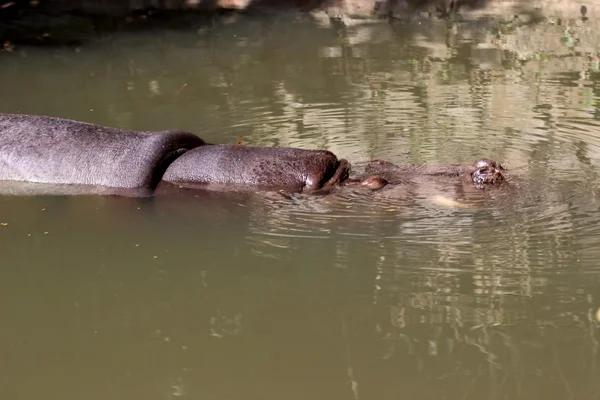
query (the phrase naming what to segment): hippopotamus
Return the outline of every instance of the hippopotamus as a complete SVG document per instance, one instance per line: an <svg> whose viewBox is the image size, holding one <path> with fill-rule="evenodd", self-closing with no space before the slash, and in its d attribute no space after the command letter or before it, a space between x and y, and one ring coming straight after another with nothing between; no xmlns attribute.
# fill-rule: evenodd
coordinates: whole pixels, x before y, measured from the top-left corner
<svg viewBox="0 0 600 400"><path fill-rule="evenodd" d="M454 165L433 167L405 165L399 166L385 160L376 160L368 164L364 175L358 178L349 178L350 164L346 159L338 160L333 153L326 151L279 147L275 148L235 145L211 145L196 148L187 152L172 163L163 176L163 181L186 188L197 188L217 190L280 190L296 192L326 193L335 187L355 185L372 190L378 190L390 184L402 184L416 176L427 177L431 179L446 177L473 183L478 188L495 185L504 181L504 167L489 158L478 159L471 165Z"/></svg>
<svg viewBox="0 0 600 400"><path fill-rule="evenodd" d="M8 114L0 114L0 192L14 194L113 194L131 196L147 196L153 194L159 183L164 187L236 191L273 191L323 193L341 186L358 185L375 191L389 184L402 183L409 177L418 174L429 177L444 176L469 180L479 187L504 181L503 168L493 160L479 159L472 166L425 167L398 166L378 159L367 166L365 176L349 179L350 165L347 160L338 158L330 151L279 147L270 148L254 146L209 144L196 135L180 130L156 131L136 131L119 129L54 117Z"/></svg>
<svg viewBox="0 0 600 400"><path fill-rule="evenodd" d="M11 114L0 114L0 192L14 194L114 194L132 196L145 196L151 194L161 180L180 186L224 190L278 190L310 192L331 187L345 180L351 167L346 160L340 160L330 151L289 148L273 148L232 145L211 145L192 133L177 130L161 131L141 131L125 130L54 117Z"/></svg>

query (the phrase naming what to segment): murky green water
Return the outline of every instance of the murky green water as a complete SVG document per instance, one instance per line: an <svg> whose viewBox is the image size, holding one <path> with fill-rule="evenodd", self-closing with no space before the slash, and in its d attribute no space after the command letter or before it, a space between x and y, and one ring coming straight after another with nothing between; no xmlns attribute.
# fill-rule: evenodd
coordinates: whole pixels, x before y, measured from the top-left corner
<svg viewBox="0 0 600 400"><path fill-rule="evenodd" d="M448 30L445 23L425 20L408 24L369 23L347 27L323 26L293 16L276 19L243 18L193 32L163 31L108 36L77 49L19 49L0 55L0 111L46 114L132 129L185 128L212 142L326 148L357 165L379 157L398 163L436 164L470 162L483 155L499 160L511 169L511 184L499 190L475 191L457 184L422 181L374 194L349 190L325 197L279 197L206 193L138 199L107 197L0 197L0 356L2 363L1 399L381 399L599 399L600 223L598 172L600 163L599 74L595 58L582 54L521 60L509 50L489 45L493 29L486 25L463 23Z"/></svg>

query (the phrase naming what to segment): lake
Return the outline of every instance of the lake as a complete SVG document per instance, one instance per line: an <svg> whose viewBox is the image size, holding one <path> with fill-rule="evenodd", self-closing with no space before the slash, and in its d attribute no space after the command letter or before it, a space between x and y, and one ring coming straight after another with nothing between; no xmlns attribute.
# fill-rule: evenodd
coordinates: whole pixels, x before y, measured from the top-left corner
<svg viewBox="0 0 600 400"><path fill-rule="evenodd" d="M479 20L450 23L435 19L356 21L323 20L302 13L276 16L227 15L197 29L162 29L102 34L78 47L18 47L0 54L0 111L63 117L128 129L185 129L210 142L331 150L359 170L370 160L383 159L401 164L436 165L473 162L477 157L491 157L508 167L509 184L497 189L481 190L419 179L394 189L368 193L348 188L325 196L198 192L138 199L94 196L0 197L0 343L3 381L1 399L121 400L224 399L600 399L599 359L600 298L600 62L596 52L575 48L584 38L586 24L545 24L547 44L528 38L526 29Z"/></svg>

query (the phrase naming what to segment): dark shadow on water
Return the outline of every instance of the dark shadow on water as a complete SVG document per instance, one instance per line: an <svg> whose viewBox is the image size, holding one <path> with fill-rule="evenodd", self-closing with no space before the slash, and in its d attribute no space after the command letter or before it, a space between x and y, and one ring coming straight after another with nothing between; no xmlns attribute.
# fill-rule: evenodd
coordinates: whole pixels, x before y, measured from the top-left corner
<svg viewBox="0 0 600 400"><path fill-rule="evenodd" d="M215 19L227 14L239 12L257 12L271 15L275 13L325 11L334 19L344 14L383 17L394 14L410 14L416 11L428 10L432 18L453 19L463 10L481 8L490 0L389 0L375 1L369 0L357 1L348 6L338 1L316 0L250 0L246 1L222 0L203 0L196 6L187 0L171 1L162 1L152 5L148 2L132 2L117 0L100 1L96 0L69 1L41 0L35 3L25 0L8 1L1 0L0 8L0 50L10 51L13 44L22 44L46 46L81 45L91 38L105 32L166 29L196 29L213 24Z"/></svg>

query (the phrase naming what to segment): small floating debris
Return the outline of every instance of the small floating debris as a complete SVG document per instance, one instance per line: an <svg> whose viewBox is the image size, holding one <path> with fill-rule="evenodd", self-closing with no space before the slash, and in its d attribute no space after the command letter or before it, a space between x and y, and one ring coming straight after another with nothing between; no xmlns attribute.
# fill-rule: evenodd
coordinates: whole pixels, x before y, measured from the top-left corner
<svg viewBox="0 0 600 400"><path fill-rule="evenodd" d="M159 257L156 255L152 257L155 259L156 259Z"/></svg>
<svg viewBox="0 0 600 400"><path fill-rule="evenodd" d="M8 226L8 223L4 222L2 222L1 221L0 226Z"/></svg>

